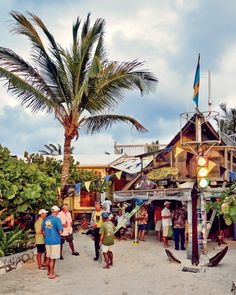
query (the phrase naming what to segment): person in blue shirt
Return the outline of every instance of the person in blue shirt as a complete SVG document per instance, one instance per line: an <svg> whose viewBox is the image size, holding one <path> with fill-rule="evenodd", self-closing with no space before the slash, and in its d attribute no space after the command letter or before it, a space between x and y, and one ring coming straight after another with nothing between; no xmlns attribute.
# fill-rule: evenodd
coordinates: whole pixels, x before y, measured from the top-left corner
<svg viewBox="0 0 236 295"><path fill-rule="evenodd" d="M48 275L49 279L53 279L57 277L54 270L55 268L55 260L60 258L60 247L61 235L63 231L63 227L61 221L57 216L60 210L59 206L54 205L51 209L52 214L44 219L42 229L44 234L46 250L47 261Z"/></svg>

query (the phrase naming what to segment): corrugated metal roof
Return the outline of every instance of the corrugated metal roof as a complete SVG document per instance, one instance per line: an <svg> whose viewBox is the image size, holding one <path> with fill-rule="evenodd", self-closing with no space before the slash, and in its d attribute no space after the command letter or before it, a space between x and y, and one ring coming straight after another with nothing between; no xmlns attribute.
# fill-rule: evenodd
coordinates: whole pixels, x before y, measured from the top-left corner
<svg viewBox="0 0 236 295"><path fill-rule="evenodd" d="M119 161L119 162L113 165L111 164L110 166L115 169L123 171L130 174L135 174L140 172L141 170L141 160L138 158L126 158L128 157L124 158L122 162ZM143 159L143 168L144 168L152 161L152 157L148 157L150 158Z"/></svg>

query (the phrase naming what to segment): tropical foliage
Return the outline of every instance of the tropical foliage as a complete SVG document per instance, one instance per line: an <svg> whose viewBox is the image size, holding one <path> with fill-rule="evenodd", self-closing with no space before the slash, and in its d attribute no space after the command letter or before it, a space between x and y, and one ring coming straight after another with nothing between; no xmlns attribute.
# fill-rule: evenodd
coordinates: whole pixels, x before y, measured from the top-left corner
<svg viewBox="0 0 236 295"><path fill-rule="evenodd" d="M63 154L63 150L61 145L59 144L55 145L50 143L51 144L46 144L44 145L45 149L43 150L39 150L39 153L42 155L49 155L56 156L61 155ZM74 147L71 147L70 153L73 154Z"/></svg>
<svg viewBox="0 0 236 295"><path fill-rule="evenodd" d="M34 113L41 111L54 114L55 118L60 122L64 129L64 156L62 174L62 184L67 184L69 174L71 141L78 138L81 128L90 133L99 132L117 122L124 122L131 123L137 130L142 132L147 130L136 120L128 116L109 114L108 111L112 109L122 101L127 91L138 90L142 93L148 93L157 82L156 77L150 72L141 69L143 63L136 60L129 62L108 61L107 54L104 44L104 32L105 24L104 20L99 18L92 25L89 13L83 25L78 17L72 28L72 45L65 49L58 43L40 18L30 12L27 16L17 12L10 12L13 18L12 33L23 35L29 39L32 46L31 54L32 59L29 63L9 48L0 47L0 77L6 82L7 90L18 98L23 105ZM43 39L39 34L38 29L44 33Z"/></svg>
<svg viewBox="0 0 236 295"><path fill-rule="evenodd" d="M227 104L223 103L219 105L222 112L221 119L217 121L218 126L221 131L228 135L236 134L236 108L229 108L228 109Z"/></svg>
<svg viewBox="0 0 236 295"><path fill-rule="evenodd" d="M29 236L29 234L30 230L22 230L18 228L16 228L8 233L4 232L2 227L0 225L0 257L9 255L21 252L27 249L31 246L33 246L33 238Z"/></svg>
<svg viewBox="0 0 236 295"><path fill-rule="evenodd" d="M62 162L58 161L51 157L44 157L38 154L31 154L25 153L25 159L18 159L10 155L10 151L0 145L0 210L4 208L8 208L8 213L16 216L21 213L28 212L36 213L39 208L49 208L57 202L58 198L58 189L60 185ZM99 179L94 171L86 171L78 169L78 164L71 158L69 183L74 184L78 182L83 182ZM92 191L102 192L106 190L109 184L110 183L98 181L93 183L91 186Z"/></svg>
<svg viewBox="0 0 236 295"><path fill-rule="evenodd" d="M228 189L221 193L219 197L213 203L212 201L208 202L206 206L206 210L207 212L211 209L215 209L216 211L217 216L222 215L227 225L231 225L232 223L236 223L236 183L235 183Z"/></svg>
<svg viewBox="0 0 236 295"><path fill-rule="evenodd" d="M44 207L48 208L56 202L56 189L59 184L57 177L60 176L54 168L56 167L57 163L51 162L56 166L49 166L50 160L49 160L44 164L39 165L34 162L28 163L23 160L11 156L9 150L0 146L0 208L8 208L9 213L17 214L22 212L36 212L40 207ZM42 168L44 165L45 169Z"/></svg>

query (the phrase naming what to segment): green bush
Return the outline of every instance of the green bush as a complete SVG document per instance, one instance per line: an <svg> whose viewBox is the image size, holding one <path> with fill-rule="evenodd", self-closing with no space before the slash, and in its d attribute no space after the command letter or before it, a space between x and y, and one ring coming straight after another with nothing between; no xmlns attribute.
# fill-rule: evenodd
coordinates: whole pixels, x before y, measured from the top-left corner
<svg viewBox="0 0 236 295"><path fill-rule="evenodd" d="M5 256L6 256L21 252L28 249L33 246L33 242L34 238L29 235L30 230L22 230L17 227L9 233L5 233L2 227L0 225L0 257Z"/></svg>
<svg viewBox="0 0 236 295"><path fill-rule="evenodd" d="M216 201L212 202L213 201L208 202L205 207L207 212L212 209L216 210L217 217L218 216L223 215L224 220L227 225L231 225L232 223L236 224L236 183L234 183L231 187L222 192L218 198L216 198Z"/></svg>

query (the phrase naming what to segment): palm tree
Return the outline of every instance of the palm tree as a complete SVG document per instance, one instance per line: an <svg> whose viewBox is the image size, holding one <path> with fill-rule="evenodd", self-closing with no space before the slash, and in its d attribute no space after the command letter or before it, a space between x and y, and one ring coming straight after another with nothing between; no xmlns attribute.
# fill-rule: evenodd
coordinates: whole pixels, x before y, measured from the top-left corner
<svg viewBox="0 0 236 295"><path fill-rule="evenodd" d="M219 105L223 113L220 120L218 119L216 119L218 127L223 132L228 135L231 135L236 134L236 108L227 108L227 104L223 103L222 103Z"/></svg>
<svg viewBox="0 0 236 295"><path fill-rule="evenodd" d="M50 143L50 144L47 145L47 144L44 145L45 149L43 150L39 150L39 152L43 155L51 155L53 156L62 155L63 152L62 147L60 144L55 145ZM74 147L71 147L70 150L70 154L73 154Z"/></svg>
<svg viewBox="0 0 236 295"><path fill-rule="evenodd" d="M23 106L30 109L34 113L41 111L54 114L55 118L60 122L64 129L64 153L62 173L62 185L66 184L69 175L71 141L78 138L79 132L82 128L90 134L103 130L117 122L124 122L131 123L138 131L143 132L147 130L137 121L132 117L106 113L123 100L126 91L139 89L141 93L149 92L157 83L157 79L151 72L139 69L144 64L136 60L129 62L108 61L104 44L104 20L99 18L91 26L89 13L82 26L78 17L72 28L72 45L68 48L62 48L49 31L41 19L31 12L25 15L12 10L13 24L11 29L13 33L24 35L30 40L32 47L31 56L32 56L31 64L8 48L0 47L0 77L5 80L8 91L17 96ZM44 40L40 36L37 29L42 30L49 44L49 49L45 45Z"/></svg>

